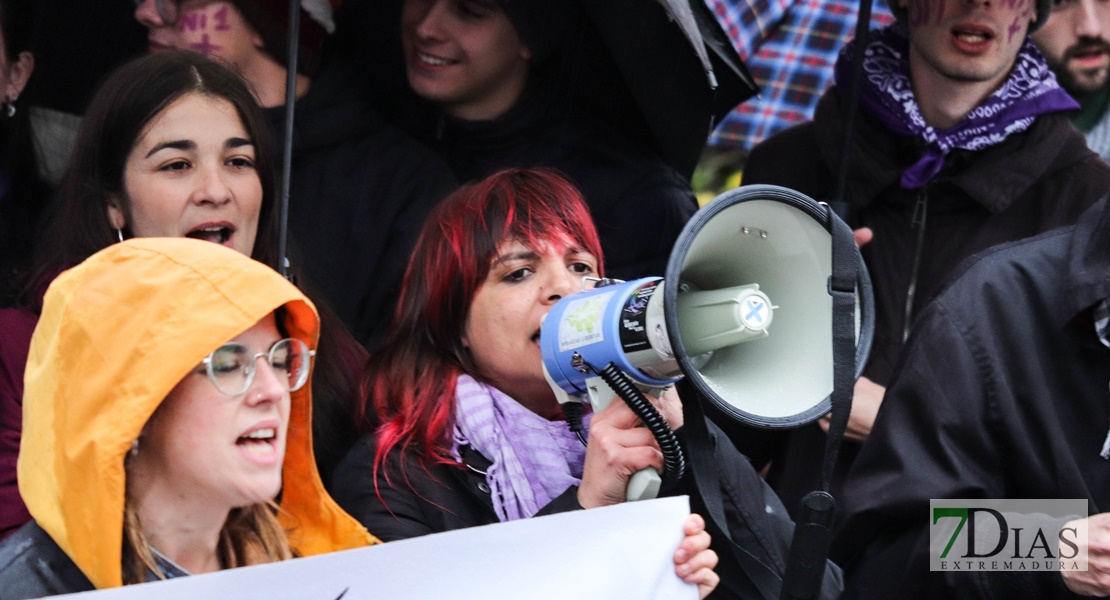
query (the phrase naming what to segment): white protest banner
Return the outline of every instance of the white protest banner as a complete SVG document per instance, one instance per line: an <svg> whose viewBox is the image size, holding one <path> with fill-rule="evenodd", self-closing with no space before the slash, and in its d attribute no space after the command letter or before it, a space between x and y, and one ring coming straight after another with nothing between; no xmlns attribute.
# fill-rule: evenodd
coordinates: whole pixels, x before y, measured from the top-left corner
<svg viewBox="0 0 1110 600"><path fill-rule="evenodd" d="M449 532L355 550L166 581L56 597L80 600L194 600L198 599L273 600L394 600L448 598L452 600L543 599L607 600L620 599L655 600L697 600L697 587L683 582L674 573L673 554L683 536L682 527L689 510L688 497L678 497L630 503Z"/></svg>

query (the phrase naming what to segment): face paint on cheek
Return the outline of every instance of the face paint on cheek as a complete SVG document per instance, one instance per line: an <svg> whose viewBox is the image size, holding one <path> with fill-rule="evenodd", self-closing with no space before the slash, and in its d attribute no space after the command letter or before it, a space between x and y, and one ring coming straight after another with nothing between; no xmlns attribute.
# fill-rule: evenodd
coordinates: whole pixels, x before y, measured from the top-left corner
<svg viewBox="0 0 1110 600"><path fill-rule="evenodd" d="M1030 23L1030 19L1034 13L1034 6L1032 0L1007 0L1010 6L1010 8L1018 12L1013 22L1008 29L1008 41L1012 42L1015 35L1022 32L1026 25Z"/></svg>
<svg viewBox="0 0 1110 600"><path fill-rule="evenodd" d="M206 32L203 36L200 42L190 44L189 47L193 50L202 54L208 56L220 50L223 47L211 43L209 36Z"/></svg>
<svg viewBox="0 0 1110 600"><path fill-rule="evenodd" d="M1008 39L1011 43L1015 35L1022 32L1024 26L1034 14L1034 3L1030 0L1004 0L1002 5L1018 13L1013 22L1008 29Z"/></svg>
<svg viewBox="0 0 1110 600"><path fill-rule="evenodd" d="M1022 31L1023 18L1018 15L1008 29L1008 41L1012 42L1015 35Z"/></svg>
<svg viewBox="0 0 1110 600"><path fill-rule="evenodd" d="M207 14L201 10L185 11L179 16L178 25L178 29L183 32L193 32L207 29Z"/></svg>
<svg viewBox="0 0 1110 600"><path fill-rule="evenodd" d="M928 6L925 0L911 0L907 8L909 25L912 27L918 27L924 25L928 20Z"/></svg>
<svg viewBox="0 0 1110 600"><path fill-rule="evenodd" d="M228 16L229 6L222 6L213 16L213 18L216 23L215 28L216 31L223 31L230 30L231 27L228 21Z"/></svg>
<svg viewBox="0 0 1110 600"><path fill-rule="evenodd" d="M910 26L917 27L928 25L932 21L938 24L942 21L945 13L946 0L911 0L908 9L908 18ZM935 14L932 12L935 7Z"/></svg>
<svg viewBox="0 0 1110 600"><path fill-rule="evenodd" d="M190 49L208 57L223 48L219 45L213 44L207 31L209 26L209 14L203 9L183 12L180 16L178 26L179 30L183 32L202 32L201 41L188 44ZM227 18L228 14L228 6L223 6L211 15L214 22L214 30L219 31L230 29Z"/></svg>

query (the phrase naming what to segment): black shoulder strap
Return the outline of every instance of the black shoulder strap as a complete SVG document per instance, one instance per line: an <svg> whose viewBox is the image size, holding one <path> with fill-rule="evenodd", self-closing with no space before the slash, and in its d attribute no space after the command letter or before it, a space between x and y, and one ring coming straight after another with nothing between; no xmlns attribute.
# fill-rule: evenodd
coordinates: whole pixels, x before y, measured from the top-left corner
<svg viewBox="0 0 1110 600"><path fill-rule="evenodd" d="M700 399L692 385L684 385L684 389L689 390L683 395L685 441L691 465L700 465L704 468L691 468L690 472L698 493L705 505L707 526L712 536L726 541L736 562L759 591L764 600L777 600L782 586L782 579L774 569L763 562L750 551L737 543L732 537L726 520L716 460L705 417L700 404ZM728 560L723 555L721 560Z"/></svg>
<svg viewBox="0 0 1110 600"><path fill-rule="evenodd" d="M830 397L832 408L830 426L827 433L820 487L803 498L799 511L784 578L786 582L780 600L799 600L815 598L819 595L827 562L836 504L829 490L839 451L850 415L856 369L856 304L860 265L852 231L829 207L828 215L832 237L832 273L828 283L832 301L833 390Z"/></svg>

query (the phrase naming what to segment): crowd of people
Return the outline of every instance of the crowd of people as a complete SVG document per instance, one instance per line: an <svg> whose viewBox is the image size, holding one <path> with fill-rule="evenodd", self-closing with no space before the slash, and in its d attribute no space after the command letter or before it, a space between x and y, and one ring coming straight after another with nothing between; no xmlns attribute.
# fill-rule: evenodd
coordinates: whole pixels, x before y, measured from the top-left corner
<svg viewBox="0 0 1110 600"><path fill-rule="evenodd" d="M44 149L22 94L36 76L34 25L48 3L0 0L0 588L5 598L29 598L142 583L341 550L452 530L622 503L630 475L648 467L665 470L659 442L622 401L582 418L584 435L571 428L544 372L538 339L541 320L555 303L600 279L662 275L682 228L698 208L688 177L643 129L617 80L600 95L629 114L617 119L583 98L580 59L588 4L575 0L302 0L296 72L287 68L289 18L286 0L135 0L132 26L146 31L149 49L104 73L71 138ZM831 490L840 504L833 553L815 592L822 598L1027 598L1110 595L1110 434L1110 244L1110 3L1106 0L901 0L890 3L896 22L844 47L813 120L771 136L745 159L743 184L780 184L830 204L854 230L875 291L875 347L859 381ZM691 515L675 553L674 572L706 597L760 598L768 593L740 552L782 581L798 501L817 485L830 420L826 419L787 433L758 432L723 419L708 423L714 464L696 464L665 493L690 495L695 512L705 510L693 472L718 470L727 520L720 530ZM1088 502L1089 570L1024 573L930 572L928 502L937 498L1081 498ZM288 101L293 114L287 254L279 253L281 146ZM649 398L681 441L694 389ZM65 169L55 182L46 156L64 156Z"/></svg>

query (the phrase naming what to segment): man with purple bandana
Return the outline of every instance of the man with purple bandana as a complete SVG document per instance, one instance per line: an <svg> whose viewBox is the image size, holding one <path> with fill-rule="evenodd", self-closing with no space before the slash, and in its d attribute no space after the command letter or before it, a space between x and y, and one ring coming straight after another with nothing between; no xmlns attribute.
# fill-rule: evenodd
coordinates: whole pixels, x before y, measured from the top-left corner
<svg viewBox="0 0 1110 600"><path fill-rule="evenodd" d="M1079 107L1060 87L1027 34L1049 17L1051 0L900 0L892 5L898 22L871 33L864 55L860 100L850 152L844 156L847 87L857 44L846 46L838 61L835 86L820 100L814 121L777 134L753 150L743 183L771 183L792 187L818 200L832 202L842 158L848 160L845 196L836 208L855 229L875 288L876 324L873 349L863 377L857 382L851 420L832 489L835 496L859 446L868 436L898 357L917 315L962 260L989 247L1070 224L1110 188L1110 169L1086 147L1083 137L1069 125L1067 112ZM825 433L815 424L780 438L758 458L774 460L770 480L789 508L816 486Z"/></svg>

